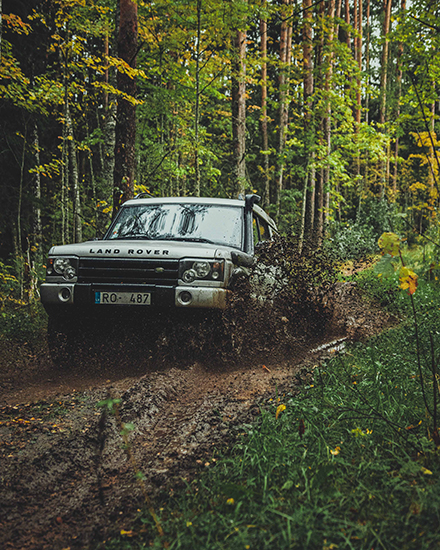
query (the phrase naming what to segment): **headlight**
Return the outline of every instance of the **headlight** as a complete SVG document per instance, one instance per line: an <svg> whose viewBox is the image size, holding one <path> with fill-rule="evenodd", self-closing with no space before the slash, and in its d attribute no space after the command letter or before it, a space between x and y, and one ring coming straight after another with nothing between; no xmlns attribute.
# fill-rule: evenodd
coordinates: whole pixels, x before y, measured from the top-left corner
<svg viewBox="0 0 440 550"><path fill-rule="evenodd" d="M47 263L46 276L62 276L66 280L72 281L77 275L77 258L60 257L55 258L49 258Z"/></svg>
<svg viewBox="0 0 440 550"><path fill-rule="evenodd" d="M208 276L211 270L210 264L207 262L201 261L197 261L199 262L194 262L193 267L193 269L196 273L197 278L204 278Z"/></svg>
<svg viewBox="0 0 440 550"><path fill-rule="evenodd" d="M218 261L190 260L184 260L180 262L179 271L179 276L184 282L189 284L196 280L222 281L224 276L224 260Z"/></svg>

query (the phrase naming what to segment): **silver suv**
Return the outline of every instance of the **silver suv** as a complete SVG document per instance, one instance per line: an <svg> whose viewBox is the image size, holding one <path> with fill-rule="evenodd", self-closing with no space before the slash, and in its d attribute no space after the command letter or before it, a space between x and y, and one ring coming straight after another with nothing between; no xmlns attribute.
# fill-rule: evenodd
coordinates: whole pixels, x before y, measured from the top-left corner
<svg viewBox="0 0 440 550"><path fill-rule="evenodd" d="M49 342L58 348L57 340L69 332L69 317L76 313L79 317L100 312L107 316L124 311L161 311L172 317L172 310L222 310L227 307L228 297L238 278L247 274L254 261L255 246L261 241L271 240L277 230L274 221L256 203L261 199L256 195L247 195L244 200L181 197L177 198L146 198L142 196L124 203L102 240L51 247L47 263L46 279L41 288L41 300L49 316Z"/></svg>

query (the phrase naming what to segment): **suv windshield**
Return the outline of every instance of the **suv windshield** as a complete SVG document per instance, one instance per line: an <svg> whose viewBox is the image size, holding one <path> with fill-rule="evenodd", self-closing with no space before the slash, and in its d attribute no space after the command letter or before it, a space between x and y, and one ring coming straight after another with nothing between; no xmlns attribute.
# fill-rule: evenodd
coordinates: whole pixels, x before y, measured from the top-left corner
<svg viewBox="0 0 440 550"><path fill-rule="evenodd" d="M243 214L243 209L239 207L197 204L172 203L168 204L145 204L125 207L121 209L114 225L106 236L105 239L137 239L160 240L171 240L197 242L205 242L238 248L242 248Z"/></svg>

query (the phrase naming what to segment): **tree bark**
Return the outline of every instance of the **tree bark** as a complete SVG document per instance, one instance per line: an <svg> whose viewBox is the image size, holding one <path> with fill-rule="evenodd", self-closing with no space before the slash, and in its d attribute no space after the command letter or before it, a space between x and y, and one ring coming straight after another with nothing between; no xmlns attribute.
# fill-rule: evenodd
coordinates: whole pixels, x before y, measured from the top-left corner
<svg viewBox="0 0 440 550"><path fill-rule="evenodd" d="M304 14L303 29L303 70L304 74L303 78L304 108L304 145L305 153L304 157L305 163L305 177L303 199L303 207L300 243L301 245L303 237L308 240L312 236L314 221L315 170L314 165L313 139L312 116L312 105L310 104L314 85L312 54L313 45L312 38L312 0L304 0L302 5Z"/></svg>
<svg viewBox="0 0 440 550"><path fill-rule="evenodd" d="M2 0L0 0L0 63L2 60Z"/></svg>
<svg viewBox="0 0 440 550"><path fill-rule="evenodd" d="M344 11L345 18L345 22L348 28L349 25L350 27L351 22L350 13L350 0L345 0L345 13ZM347 29L345 38L346 40L347 47L350 51L351 49L351 36L349 31Z"/></svg>
<svg viewBox="0 0 440 550"><path fill-rule="evenodd" d="M73 193L73 221L72 219L73 227L73 242L81 242L82 237L81 209L79 179L76 146L74 136L72 121L70 113L69 104L67 104L66 111L66 119L65 123L67 128L69 150L70 180Z"/></svg>
<svg viewBox="0 0 440 550"><path fill-rule="evenodd" d="M246 183L246 165L245 161L246 147L245 137L246 127L246 84L245 80L246 76L246 40L247 36L246 31L237 30L234 39L234 67L232 79L232 118L234 167L233 176L233 196L244 195Z"/></svg>
<svg viewBox="0 0 440 550"><path fill-rule="evenodd" d="M201 24L202 4L201 0L197 0L197 32L196 55L196 86L195 109L194 131L195 143L195 195L200 197L200 178L199 155L199 128L200 106L200 62L201 50L200 46L201 38Z"/></svg>
<svg viewBox="0 0 440 550"><path fill-rule="evenodd" d="M316 180L314 214L314 237L318 246L321 244L323 237L324 214L323 210L324 204L324 170L322 167L318 172ZM316 53L316 63L318 83L318 88L325 86L324 81L325 76L324 57L324 25L325 5L321 2L318 7L319 17L319 31L320 35L318 41ZM320 149L322 152L324 144L323 141L325 121L325 113L320 113L320 130L319 135Z"/></svg>
<svg viewBox="0 0 440 550"><path fill-rule="evenodd" d="M334 41L335 27L335 0L329 0L329 10L328 14L329 20L329 27L330 31L327 40L327 67L325 80L326 102L326 113L324 121L324 129L327 157L328 161L325 166L324 173L325 209L323 213L323 225L325 225L329 210L330 204L330 166L331 144L331 116L332 112L331 107L330 92L333 74L334 48L333 39Z"/></svg>
<svg viewBox="0 0 440 550"><path fill-rule="evenodd" d="M399 134L398 134L400 114L400 103L402 91L402 84L403 72L402 65L403 47L403 43L399 42L398 46L397 59L397 99L396 112L395 116L397 127L397 131L395 140L394 157L393 186L393 197L395 201L397 194L398 168L399 140ZM401 0L401 9L403 13L406 9L406 0Z"/></svg>
<svg viewBox="0 0 440 550"><path fill-rule="evenodd" d="M114 218L121 204L133 197L136 166L135 146L136 134L136 104L118 96L117 106L114 183L113 204L113 216ZM132 68L136 68L137 42L137 4L131 0L119 0L120 14L118 42L118 56ZM131 76L119 71L117 77L118 89L133 98L136 98L136 80Z"/></svg>
<svg viewBox="0 0 440 550"><path fill-rule="evenodd" d="M356 108L355 113L356 131L358 131L361 120L361 83L362 61L362 42L363 20L363 5L362 0L358 0L357 5L357 29L358 35L355 40L356 44L356 60L358 67L359 75L357 79L356 88Z"/></svg>
<svg viewBox="0 0 440 550"><path fill-rule="evenodd" d="M64 62L64 94L63 117L62 140L62 157L61 188L61 199L62 221L62 225L61 229L62 233L62 243L64 244L69 241L69 197L68 193L69 183L69 170L68 137L67 116L69 101L67 79L67 60L65 57Z"/></svg>
<svg viewBox="0 0 440 550"><path fill-rule="evenodd" d="M278 124L278 163L276 193L277 219L279 218L281 205L281 195L283 188L284 160L284 150L288 120L288 98L289 76L289 71L291 52L291 40L292 34L291 30L290 5L290 0L283 0L283 3L286 8L283 12L283 18L281 26L280 39L280 63L279 86L279 101Z"/></svg>
<svg viewBox="0 0 440 550"><path fill-rule="evenodd" d="M40 173L37 169L32 176L32 183L33 199L32 214L33 234L32 239L33 261L33 265L42 263L42 233L41 210L41 180ZM40 150L38 126L35 120L33 121L32 136L32 144L35 168L39 167L40 163Z"/></svg>
<svg viewBox="0 0 440 550"><path fill-rule="evenodd" d="M368 125L369 121L369 99L370 77L369 73L370 69L370 31L370 4L371 4L370 0L367 0L366 17L366 37L365 60L365 67L367 75L368 75L367 90L365 98L365 121Z"/></svg>
<svg viewBox="0 0 440 550"><path fill-rule="evenodd" d="M267 23L266 19L262 19L260 23L261 48L262 66L261 77L262 81L261 86L261 123L263 156L264 190L263 204L267 207L270 203L270 179L269 175L268 132L267 101Z"/></svg>
<svg viewBox="0 0 440 550"><path fill-rule="evenodd" d="M102 160L102 176L108 190L112 189L114 185L115 155L115 138L117 111L117 103L114 95L104 92L104 117L103 126L104 140ZM104 47L104 53L106 60L105 83L110 83L113 87L117 86L116 70L112 67L108 68L109 44L108 34L107 32ZM112 55L115 55L117 48L117 39L114 37L111 44L113 50ZM116 27L117 29L119 19L117 16Z"/></svg>
<svg viewBox="0 0 440 550"><path fill-rule="evenodd" d="M389 33L391 13L392 0L384 0L384 6L383 45L382 49L381 62L380 95L380 102L379 121L382 126L382 132L386 133L384 127L386 120L387 86L388 68L389 44ZM387 161L381 163L381 196L384 198L388 180L387 176L389 171L388 153L386 153Z"/></svg>
<svg viewBox="0 0 440 550"><path fill-rule="evenodd" d="M381 68L380 91L380 115L379 122L385 125L386 117L387 83L388 67L389 37L389 32L392 0L384 0L384 14L383 37L383 43L381 59Z"/></svg>

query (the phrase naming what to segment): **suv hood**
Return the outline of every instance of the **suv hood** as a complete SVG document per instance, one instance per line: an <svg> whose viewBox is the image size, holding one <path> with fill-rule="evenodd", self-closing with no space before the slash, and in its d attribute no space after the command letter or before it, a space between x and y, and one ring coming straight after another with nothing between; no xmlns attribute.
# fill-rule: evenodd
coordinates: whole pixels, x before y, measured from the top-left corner
<svg viewBox="0 0 440 550"><path fill-rule="evenodd" d="M73 244L56 246L50 249L49 256L60 255L69 255L81 257L132 258L168 258L173 259L190 258L231 259L231 252L239 250L230 247L207 243L189 242L142 240L99 240Z"/></svg>

